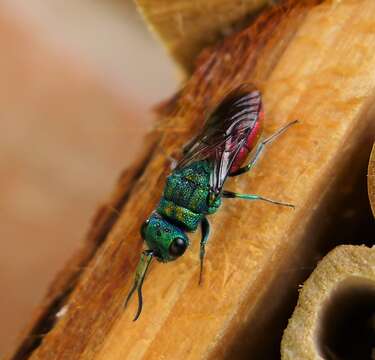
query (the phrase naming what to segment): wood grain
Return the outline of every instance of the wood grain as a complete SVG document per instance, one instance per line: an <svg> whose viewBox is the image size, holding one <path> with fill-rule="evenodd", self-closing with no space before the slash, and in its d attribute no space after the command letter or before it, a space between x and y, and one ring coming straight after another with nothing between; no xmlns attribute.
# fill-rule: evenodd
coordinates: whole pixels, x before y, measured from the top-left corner
<svg viewBox="0 0 375 360"><path fill-rule="evenodd" d="M193 74L179 94L164 107L161 140L144 170L127 194L117 221L105 233L105 238L79 277L69 296L53 311L63 313L35 348L23 348L23 356L13 358L50 359L213 359L236 358L269 359L278 357L278 343L301 278L300 268L315 262L323 250L333 246L327 240L327 229L332 227L345 232L355 217L351 216L337 226L338 214L344 212L345 204L355 204L358 180L362 176L370 149L373 122L370 115L375 85L375 21L373 16L375 4L372 0L344 1L338 2L294 1L264 13L250 27L201 54ZM169 162L164 153L176 155L181 147L202 124L206 112L216 104L227 91L244 82L253 82L263 91L266 114L265 133L269 134L290 120L299 119L300 123L269 147L253 173L228 181L227 189L245 193L255 193L296 204L296 210L243 201L227 200L221 210L211 218L213 233L208 245L204 283L198 287L199 263L198 259L199 233L192 236L192 246L180 260L169 264L152 263L144 289L145 305L140 319L135 324L131 321L136 305L135 301L123 312L123 302L133 280L133 275L142 247L139 231L140 226L157 204L169 170ZM361 215L357 208L353 214Z"/></svg>

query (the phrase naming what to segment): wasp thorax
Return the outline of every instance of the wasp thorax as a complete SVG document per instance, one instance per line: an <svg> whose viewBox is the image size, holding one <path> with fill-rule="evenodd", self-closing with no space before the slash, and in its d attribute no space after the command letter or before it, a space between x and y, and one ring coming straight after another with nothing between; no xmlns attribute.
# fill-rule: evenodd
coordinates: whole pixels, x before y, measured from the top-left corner
<svg viewBox="0 0 375 360"><path fill-rule="evenodd" d="M189 245L189 241L186 235L182 230L159 215L154 213L142 226L141 231L142 236L150 250L154 251L154 255L159 261L166 262L174 260L183 254Z"/></svg>

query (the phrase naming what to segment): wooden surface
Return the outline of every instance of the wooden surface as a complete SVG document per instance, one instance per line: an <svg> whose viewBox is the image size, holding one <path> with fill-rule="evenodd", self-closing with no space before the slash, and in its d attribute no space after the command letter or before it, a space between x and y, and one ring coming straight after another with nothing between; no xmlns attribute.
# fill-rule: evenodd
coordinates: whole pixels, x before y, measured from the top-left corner
<svg viewBox="0 0 375 360"><path fill-rule="evenodd" d="M234 31L235 25L244 20L245 17L250 15L266 5L270 0L246 0L235 3L224 0L176 0L172 1L166 0L136 0L138 8L151 30L162 42L172 57L180 65L186 70L192 71L196 57L205 46L213 44L217 39Z"/></svg>
<svg viewBox="0 0 375 360"><path fill-rule="evenodd" d="M361 316L361 308L372 301L374 311L375 289L375 247L369 248L362 246L339 246L325 257L304 284L300 294L298 304L283 335L281 351L283 360L293 360L297 359L312 360L335 359L342 358L343 354L338 354L329 342L325 333L328 327L337 328L333 331L345 333L345 329L340 328L340 319L347 318L350 323L344 325L356 327L355 319ZM347 346L346 358L370 359L370 353L360 354L357 348L357 355L350 353L351 347ZM361 333L362 339L347 339L343 337L340 341L362 341L366 337L366 333ZM335 324L326 323L333 315L336 319ZM352 304L343 303L345 295L347 302L350 296ZM350 313L345 313L345 308ZM354 350L357 345L353 344Z"/></svg>
<svg viewBox="0 0 375 360"><path fill-rule="evenodd" d="M368 189L369 199L374 217L375 215L375 144L374 144L370 157L368 168Z"/></svg>
<svg viewBox="0 0 375 360"><path fill-rule="evenodd" d="M358 178L362 179L370 148L372 128L371 108L375 86L375 30L375 4L372 0L344 1L338 2L307 1L277 9L261 16L252 26L202 54L198 60L196 69L184 88L164 109L163 135L159 145L163 150L154 149L149 160L140 164L130 186L119 186L115 193L123 194L119 217L105 229L93 252L83 260L72 287L67 280L54 292L61 295L57 303L50 302L36 321L45 332L38 340L25 343L13 359L55 359L211 359L236 358L269 359L278 357L278 343L301 278L299 268L317 260L313 257L333 245L328 242L327 229L335 227L345 204L355 204ZM175 154L201 125L205 114L231 88L248 81L254 82L263 91L266 114L265 133L269 134L290 120L299 119L301 124L291 129L267 149L266 153L252 173L228 181L226 188L240 192L255 193L296 204L296 210L237 200L226 200L220 212L211 217L213 232L207 248L205 275L202 286L198 286L199 263L198 258L199 234L192 235L193 245L180 260L169 264L153 263L144 286L144 308L140 319L135 323L131 322L136 306L135 300L124 313L123 302L129 290L142 247L139 231L140 226L157 204L169 170L169 163L164 153ZM352 223L354 209L340 224L340 229ZM35 326L28 338L32 339L39 333Z"/></svg>

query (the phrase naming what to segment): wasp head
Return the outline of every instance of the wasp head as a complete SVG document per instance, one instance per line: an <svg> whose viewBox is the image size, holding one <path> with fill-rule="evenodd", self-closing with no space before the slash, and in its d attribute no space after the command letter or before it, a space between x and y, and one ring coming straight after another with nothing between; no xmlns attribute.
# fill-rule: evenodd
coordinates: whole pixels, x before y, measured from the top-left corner
<svg viewBox="0 0 375 360"><path fill-rule="evenodd" d="M142 238L144 239L150 250L153 250L153 256L157 258L159 261L166 262L175 260L184 253L189 244L189 240L185 233L178 227L154 212L147 221L146 220L142 226L141 231Z"/></svg>

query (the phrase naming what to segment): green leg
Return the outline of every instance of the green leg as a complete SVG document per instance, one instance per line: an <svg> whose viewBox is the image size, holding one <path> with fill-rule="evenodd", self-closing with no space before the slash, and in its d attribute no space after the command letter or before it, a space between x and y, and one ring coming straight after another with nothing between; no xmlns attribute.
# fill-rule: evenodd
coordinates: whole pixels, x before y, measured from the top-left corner
<svg viewBox="0 0 375 360"><path fill-rule="evenodd" d="M285 206L293 208L295 207L294 205L273 200L257 195L251 194L239 194L234 192L228 191L223 191L222 196L224 198L236 198L250 200L259 200L263 201L277 205Z"/></svg>
<svg viewBox="0 0 375 360"><path fill-rule="evenodd" d="M259 158L264 149L266 145L270 143L274 140L291 126L297 123L298 121L299 120L294 120L283 127L269 137L262 141L259 145L252 160L245 166L240 168L236 171L228 175L231 176L237 176L242 174L251 170Z"/></svg>
<svg viewBox="0 0 375 360"><path fill-rule="evenodd" d="M201 228L202 236L200 244L200 269L199 284L201 284L202 280L203 269L203 265L205 253L205 247L209 237L210 229L210 225L206 217L204 217L201 222Z"/></svg>

